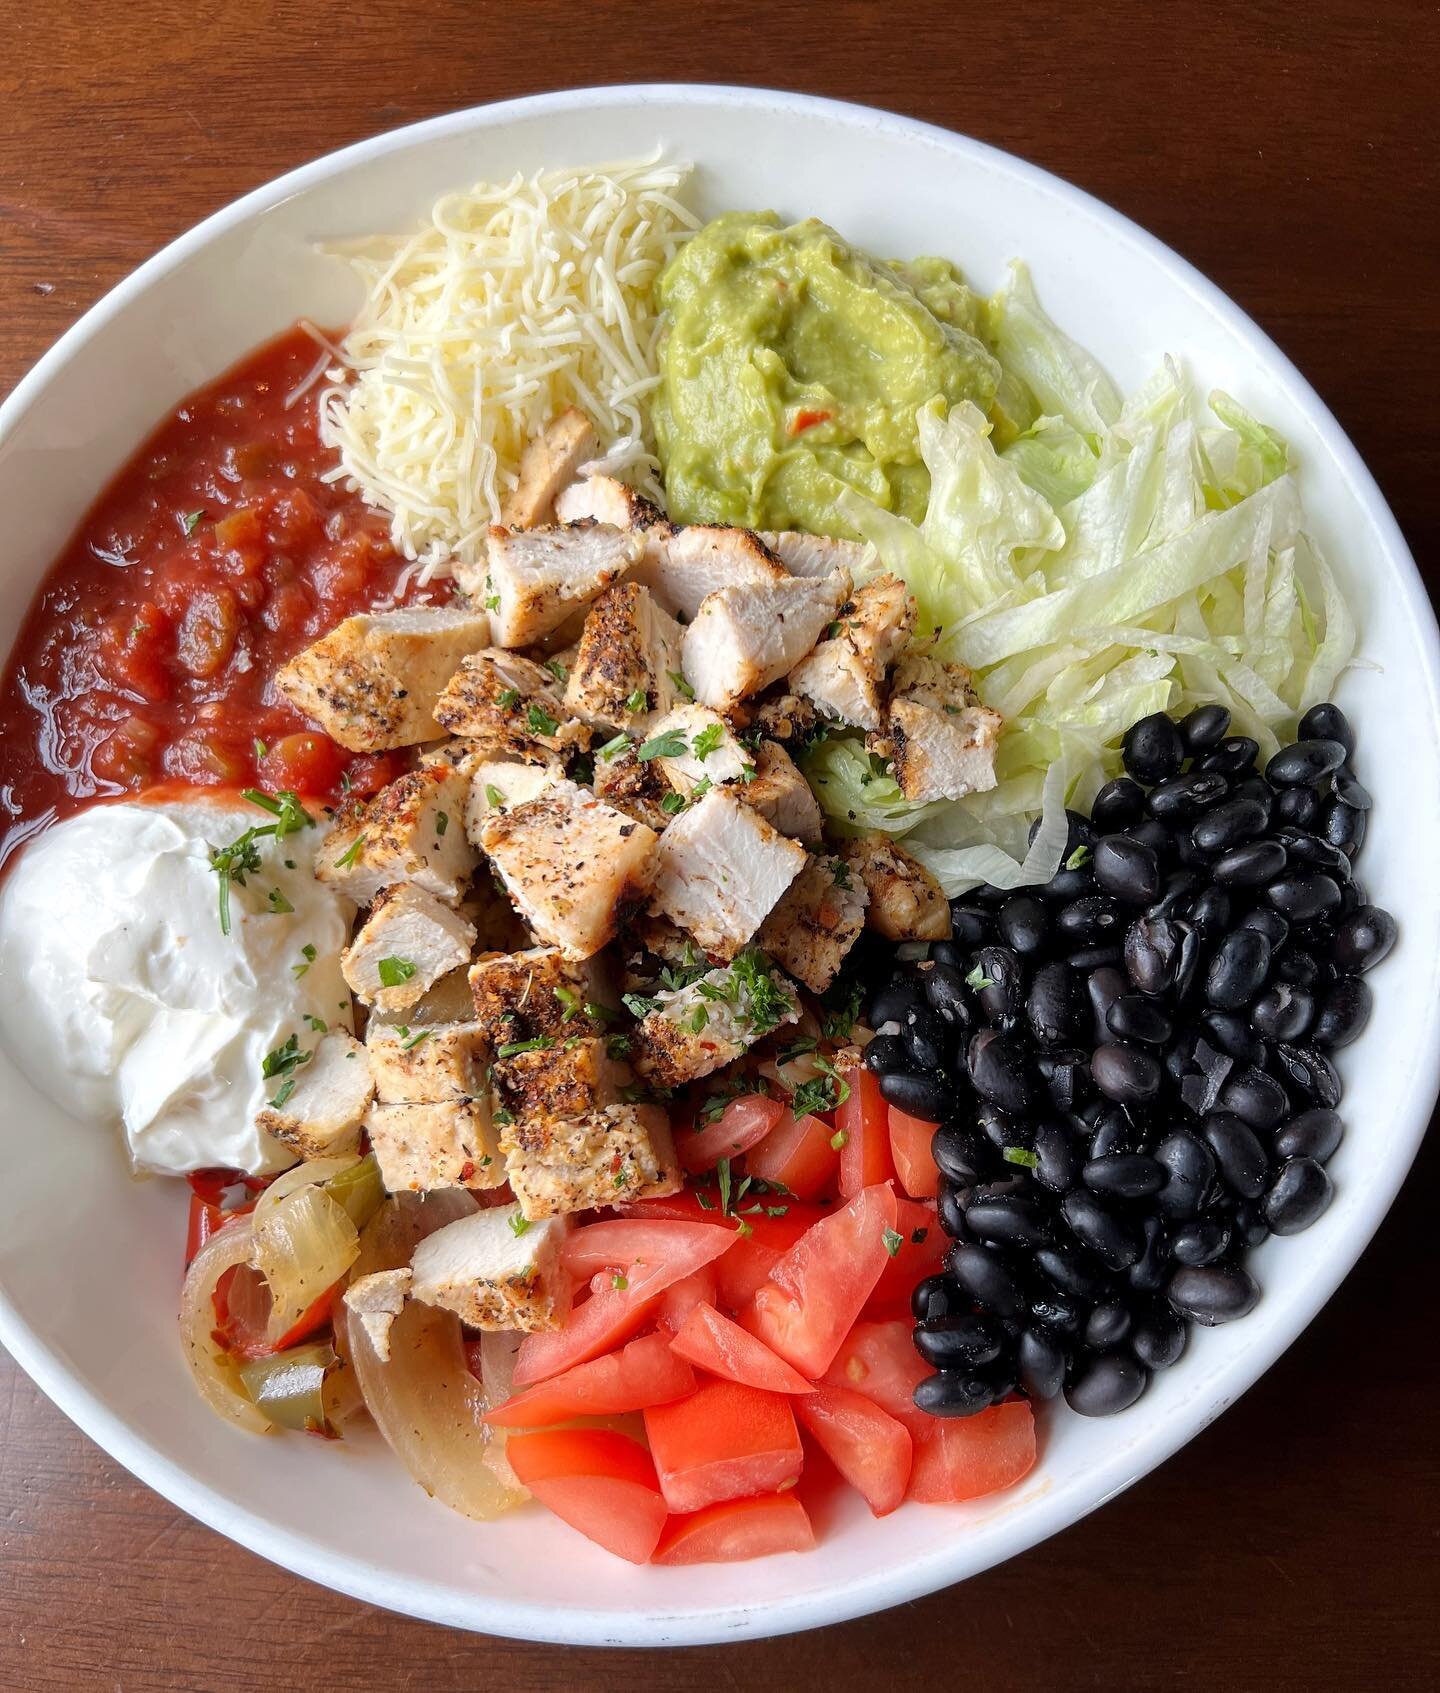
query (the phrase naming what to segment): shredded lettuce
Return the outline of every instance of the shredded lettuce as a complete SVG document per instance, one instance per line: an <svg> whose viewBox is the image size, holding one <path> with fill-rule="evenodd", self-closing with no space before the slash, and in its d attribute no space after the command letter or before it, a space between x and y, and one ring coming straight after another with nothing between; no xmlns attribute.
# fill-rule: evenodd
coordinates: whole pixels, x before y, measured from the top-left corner
<svg viewBox="0 0 1440 1693"><path fill-rule="evenodd" d="M1213 700L1230 707L1237 732L1252 735L1268 753L1299 712L1328 694L1355 651L1356 625L1304 519L1285 440L1222 391L1200 406L1181 368L1169 359L1148 383L1124 399L1097 362L1045 316L1024 267L1016 264L985 310L986 341L1002 362L1004 409L987 421L973 405L931 405L920 416L919 448L931 478L930 508L915 526L851 491L842 500L843 517L875 548L881 566L905 578L920 607L917 633L938 657L969 666L981 699L1004 715L995 790L956 802L912 803L855 734L837 733L810 750L805 766L823 808L840 832L878 830L903 839L952 895L983 880L1004 888L1049 879L1065 841L1064 806L1085 805L1118 765L1119 738L1136 717Z"/></svg>

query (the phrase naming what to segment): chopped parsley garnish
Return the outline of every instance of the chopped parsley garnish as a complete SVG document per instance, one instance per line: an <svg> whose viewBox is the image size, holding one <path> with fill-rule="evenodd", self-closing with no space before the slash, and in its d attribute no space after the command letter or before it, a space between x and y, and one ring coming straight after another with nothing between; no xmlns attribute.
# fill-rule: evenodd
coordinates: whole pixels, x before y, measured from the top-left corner
<svg viewBox="0 0 1440 1693"><path fill-rule="evenodd" d="M839 1151L847 1144L849 1137L847 1131L838 1130L831 1136L830 1145L833 1150Z"/></svg>
<svg viewBox="0 0 1440 1693"><path fill-rule="evenodd" d="M800 1084L792 1094L790 1109L796 1118L809 1114L820 1114L834 1109L849 1096L850 1087L829 1064L817 1058L817 1063L823 1066L822 1073Z"/></svg>
<svg viewBox="0 0 1440 1693"><path fill-rule="evenodd" d="M698 1114L696 1128L698 1133L701 1123L708 1124L716 1122L736 1099L753 1093L765 1091L765 1084L760 1077L740 1073L730 1077L720 1090L706 1097Z"/></svg>
<svg viewBox="0 0 1440 1693"><path fill-rule="evenodd" d="M496 1048L496 1057L502 1059L510 1058L521 1054L548 1049L553 1045L552 1037L538 1036L527 1040L507 1043Z"/></svg>
<svg viewBox="0 0 1440 1693"><path fill-rule="evenodd" d="M715 1209L715 1202L707 1196L704 1192L697 1189L695 1193L696 1200L701 1209L709 1211Z"/></svg>
<svg viewBox="0 0 1440 1693"><path fill-rule="evenodd" d="M302 962L291 966L293 975L298 979L304 975L317 957L317 950L313 944L308 943L301 948Z"/></svg>
<svg viewBox="0 0 1440 1693"><path fill-rule="evenodd" d="M293 914L294 908L279 886L270 889L267 895L267 902L272 913L277 914Z"/></svg>
<svg viewBox="0 0 1440 1693"><path fill-rule="evenodd" d="M562 1022L569 1022L581 1012L581 1003L578 993L568 986L558 985L553 988L554 996L562 1008Z"/></svg>
<svg viewBox="0 0 1440 1693"><path fill-rule="evenodd" d="M345 868L353 865L357 860L363 848L365 840L365 834L362 830L357 836L345 853L338 859L334 861L334 868Z"/></svg>
<svg viewBox="0 0 1440 1693"><path fill-rule="evenodd" d="M849 890L852 886L852 880L849 866L845 861L838 859L832 862L832 873L834 884L844 890Z"/></svg>
<svg viewBox="0 0 1440 1693"><path fill-rule="evenodd" d="M712 788L713 783L710 777L705 776L693 787L689 796L691 803L696 803Z"/></svg>
<svg viewBox="0 0 1440 1693"><path fill-rule="evenodd" d="M1082 867L1091 858L1091 849L1082 843L1065 859L1065 868L1072 870Z"/></svg>
<svg viewBox="0 0 1440 1693"><path fill-rule="evenodd" d="M617 1271L613 1273L611 1280L611 1288L617 1291L623 1291L627 1290L629 1285L627 1277L621 1272Z"/></svg>
<svg viewBox="0 0 1440 1693"><path fill-rule="evenodd" d="M539 705L532 703L527 710L527 724L532 733L540 735L553 736L559 728L558 720L548 714Z"/></svg>
<svg viewBox="0 0 1440 1693"><path fill-rule="evenodd" d="M268 748L265 742L257 736L253 741L253 747L254 755L257 761L262 760L268 755Z"/></svg>
<svg viewBox="0 0 1440 1693"><path fill-rule="evenodd" d="M671 729L642 743L637 752L637 758L644 763L657 758L680 758L686 754L686 739L682 730Z"/></svg>
<svg viewBox="0 0 1440 1693"><path fill-rule="evenodd" d="M637 688L628 695L624 702L625 709L632 714L647 711L649 703L648 695L645 689Z"/></svg>
<svg viewBox="0 0 1440 1693"><path fill-rule="evenodd" d="M707 1008L703 1005L699 1005L684 1019L684 1027L692 1033L698 1034L708 1024L709 1016Z"/></svg>
<svg viewBox="0 0 1440 1693"><path fill-rule="evenodd" d="M752 763L746 763L741 767L740 775L742 782L747 785L757 779L758 773L757 767Z"/></svg>
<svg viewBox="0 0 1440 1693"><path fill-rule="evenodd" d="M977 964L965 977L965 982L968 987L977 992L994 985L994 979L987 976L981 966Z"/></svg>
<svg viewBox="0 0 1440 1693"><path fill-rule="evenodd" d="M505 795L494 784L486 784L484 790L487 803L493 808L499 808L505 803Z"/></svg>
<svg viewBox="0 0 1440 1693"><path fill-rule="evenodd" d="M619 1013L611 1008L597 1001L587 1000L584 1005L585 1012L591 1019L599 1023L613 1023L619 1020Z"/></svg>
<svg viewBox="0 0 1440 1693"><path fill-rule="evenodd" d="M687 807L688 801L680 794L676 792L670 792L663 797L660 803L661 810L667 815L672 817L677 815Z"/></svg>
<svg viewBox="0 0 1440 1693"><path fill-rule="evenodd" d="M708 973L708 965L697 952L693 942L687 939L684 945L681 960L678 964L663 966L660 971L660 979L663 985L672 992L678 992L692 985Z"/></svg>
<svg viewBox="0 0 1440 1693"><path fill-rule="evenodd" d="M719 748L725 736L724 726L718 722L708 725L696 733L692 741L692 749L695 757L702 761Z"/></svg>
<svg viewBox="0 0 1440 1693"><path fill-rule="evenodd" d="M679 694L688 701L694 701L696 696L693 688L681 673L674 671L668 671L666 675Z"/></svg>
<svg viewBox="0 0 1440 1693"><path fill-rule="evenodd" d="M660 1000L636 994L630 993L622 996L622 1003L636 1019L641 1019L660 1008Z"/></svg>
<svg viewBox="0 0 1440 1693"><path fill-rule="evenodd" d="M801 1036L777 1052L777 1063L783 1065L801 1057L816 1052L819 1043L815 1037Z"/></svg>
<svg viewBox="0 0 1440 1693"><path fill-rule="evenodd" d="M566 683L568 674L565 666L556 657L545 661L544 668L554 677L557 682L562 685Z"/></svg>
<svg viewBox="0 0 1440 1693"><path fill-rule="evenodd" d="M509 1216L508 1221L511 1231L517 1238L523 1235L530 1227L530 1221L517 1210Z"/></svg>
<svg viewBox="0 0 1440 1693"><path fill-rule="evenodd" d="M513 1115L508 1109L501 1108L494 1111L492 1115L492 1123L503 1126L508 1126L514 1123L515 1119Z"/></svg>
<svg viewBox="0 0 1440 1693"><path fill-rule="evenodd" d="M377 966L378 980L382 988L392 988L400 986L412 979L417 971L417 966L413 961L394 956L389 956L379 960Z"/></svg>
<svg viewBox="0 0 1440 1693"><path fill-rule="evenodd" d="M904 1242L904 1237L893 1229L887 1227L882 1235L882 1239L888 1254L892 1259L896 1257Z"/></svg>
<svg viewBox="0 0 1440 1693"><path fill-rule="evenodd" d="M849 1040L859 1017L864 991L860 979L841 977L827 989L821 1001L824 1012L821 1019L822 1036L828 1041L844 1042Z"/></svg>
<svg viewBox="0 0 1440 1693"><path fill-rule="evenodd" d="M628 735L622 733L617 735L600 747L598 755L607 762L611 761L630 746L630 739Z"/></svg>
<svg viewBox="0 0 1440 1693"><path fill-rule="evenodd" d="M242 790L242 796L251 803L272 814L277 821L264 832L273 833L278 841L313 823L313 819L305 809L298 796L293 790L281 790L272 795L257 789Z"/></svg>
<svg viewBox="0 0 1440 1693"><path fill-rule="evenodd" d="M742 1218L737 1221L736 1230L737 1234L743 1238L747 1238L753 1235L753 1226Z"/></svg>
<svg viewBox="0 0 1440 1693"><path fill-rule="evenodd" d="M606 1053L608 1058L618 1061L628 1059L632 1051L632 1043L630 1037L624 1034L611 1034L606 1039Z"/></svg>
<svg viewBox="0 0 1440 1693"><path fill-rule="evenodd" d="M209 863L219 878L219 918L222 934L227 936L231 933L230 910L230 890L232 885L245 886L247 875L261 869L262 862L256 841L259 836L273 831L261 828L255 828L246 831L228 846L211 849Z"/></svg>
<svg viewBox="0 0 1440 1693"><path fill-rule="evenodd" d="M425 1027L412 1033L402 1026L398 1031L402 1035L401 1044L401 1051L412 1051L433 1035L434 1031Z"/></svg>
<svg viewBox="0 0 1440 1693"><path fill-rule="evenodd" d="M622 1188L629 1184L632 1176L632 1172L627 1165L622 1164L615 1172L613 1178L613 1184L617 1189Z"/></svg>
<svg viewBox="0 0 1440 1693"><path fill-rule="evenodd" d="M441 811L436 814L436 833L438 837L443 837L448 828L449 822L448 813Z"/></svg>
<svg viewBox="0 0 1440 1693"><path fill-rule="evenodd" d="M520 696L518 689L512 687L501 690L497 697L497 704L503 709L508 710L518 703Z"/></svg>
<svg viewBox="0 0 1440 1693"><path fill-rule="evenodd" d="M745 1013L751 1035L757 1039L779 1026L794 1009L792 998L777 984L765 955L752 947L741 953L731 965L731 975L746 1000Z"/></svg>
<svg viewBox="0 0 1440 1693"><path fill-rule="evenodd" d="M183 521L184 533L188 538L207 514L203 507L184 514Z"/></svg>
<svg viewBox="0 0 1440 1693"><path fill-rule="evenodd" d="M278 1108L288 1100L297 1085L293 1072L310 1060L313 1054L300 1049L298 1036L292 1033L282 1045L266 1054L262 1060L262 1077L266 1080L281 1077L285 1079L270 1103L272 1107Z"/></svg>
<svg viewBox="0 0 1440 1693"><path fill-rule="evenodd" d="M1033 1170L1039 1167L1039 1159L1033 1151L1019 1146L1007 1146L1002 1149L1002 1155L1005 1161Z"/></svg>
<svg viewBox="0 0 1440 1693"><path fill-rule="evenodd" d="M306 1013L304 1020L313 1032L323 1035L328 1032L328 1025L326 1021L313 1014Z"/></svg>
<svg viewBox="0 0 1440 1693"><path fill-rule="evenodd" d="M718 1161L716 1168L716 1172L720 1196L720 1208L723 1214L730 1211L732 1195L732 1182L730 1161L727 1157Z"/></svg>

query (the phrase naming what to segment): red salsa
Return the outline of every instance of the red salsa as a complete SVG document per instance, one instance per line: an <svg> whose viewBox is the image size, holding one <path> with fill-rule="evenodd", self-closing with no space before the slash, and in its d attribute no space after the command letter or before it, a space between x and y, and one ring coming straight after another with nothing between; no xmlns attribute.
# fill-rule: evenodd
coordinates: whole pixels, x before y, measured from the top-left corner
<svg viewBox="0 0 1440 1693"><path fill-rule="evenodd" d="M89 802L169 783L193 786L290 788L320 800L376 790L409 762L403 754L368 756L350 754L317 730L276 691L272 678L285 661L349 614L394 601L404 562L390 546L387 521L339 484L322 480L337 460L319 439L315 388L291 400L316 365L317 345L298 327L264 347L176 408L112 482L44 578L11 654L0 690L0 860L37 829Z"/></svg>

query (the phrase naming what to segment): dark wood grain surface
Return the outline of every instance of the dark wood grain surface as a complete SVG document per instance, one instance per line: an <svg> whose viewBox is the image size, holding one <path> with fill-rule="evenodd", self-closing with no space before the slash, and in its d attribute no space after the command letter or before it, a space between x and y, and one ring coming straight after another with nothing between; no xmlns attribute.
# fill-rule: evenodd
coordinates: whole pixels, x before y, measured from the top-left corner
<svg viewBox="0 0 1440 1693"><path fill-rule="evenodd" d="M1427 574L1437 546L1434 427L1440 379L1440 210L1436 194L1437 7L1412 0L1309 3L882 4L564 5L555 0L394 0L369 6L251 0L244 4L0 0L0 393L90 304L156 248L223 202L314 155L387 128L489 99L556 87L640 79L760 82L868 101L966 131L1059 172L1132 215L1205 270L1271 332L1325 396L1375 471ZM926 1682L964 1689L1416 1689L1440 1686L1440 1478L1433 1210L1440 1156L1431 1145L1374 1245L1312 1329L1236 1408L1143 1484L1056 1540L958 1589L817 1636L670 1654L580 1652L466 1637L366 1608L275 1570L176 1512L92 1446L0 1354L0 1693L427 1689L873 1689Z"/></svg>

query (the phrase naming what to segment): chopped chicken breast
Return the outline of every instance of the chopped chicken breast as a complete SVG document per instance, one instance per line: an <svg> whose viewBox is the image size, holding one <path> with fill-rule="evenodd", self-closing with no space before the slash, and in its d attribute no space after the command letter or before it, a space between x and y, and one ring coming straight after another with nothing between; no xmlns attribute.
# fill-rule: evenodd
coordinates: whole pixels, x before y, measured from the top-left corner
<svg viewBox="0 0 1440 1693"><path fill-rule="evenodd" d="M477 959L470 969L469 980L477 1023L487 1032L494 1047L542 1037L554 1040L599 1034L613 1005L605 973L597 960L570 961L554 946Z"/></svg>
<svg viewBox="0 0 1440 1693"><path fill-rule="evenodd" d="M841 570L823 579L785 578L777 582L724 587L706 597L685 633L682 648L683 674L699 700L721 710L764 689L794 668L808 654L851 593L850 577Z"/></svg>
<svg viewBox="0 0 1440 1693"><path fill-rule="evenodd" d="M655 604L648 589L635 582L619 582L599 596L587 617L565 690L566 711L609 730L626 728L651 711L667 711L679 692L681 631L678 623Z"/></svg>
<svg viewBox="0 0 1440 1693"><path fill-rule="evenodd" d="M343 978L357 997L383 1011L403 1011L415 1004L439 978L467 962L476 939L475 926L432 895L409 883L382 891L340 959Z"/></svg>
<svg viewBox="0 0 1440 1693"><path fill-rule="evenodd" d="M456 565L456 576L462 588L491 612L492 644L507 648L528 647L562 625L629 570L641 553L640 537L601 523L513 530L498 526L490 529L484 562Z"/></svg>
<svg viewBox="0 0 1440 1693"><path fill-rule="evenodd" d="M594 474L572 484L557 496L555 507L556 518L562 525L590 521L628 530L644 530L659 527L668 533L672 529L657 507L619 479L605 474Z"/></svg>
<svg viewBox="0 0 1440 1693"><path fill-rule="evenodd" d="M780 833L811 844L820 843L823 827L823 816L810 786L784 748L774 742L762 741L755 759L753 779L735 790L736 794L771 823Z"/></svg>
<svg viewBox="0 0 1440 1693"><path fill-rule="evenodd" d="M440 761L414 770L392 782L369 801L342 807L315 853L315 878L360 904L367 904L386 888L405 883L453 904L458 903L478 864L478 852L466 836L464 824L469 782L463 771Z"/></svg>
<svg viewBox="0 0 1440 1693"><path fill-rule="evenodd" d="M785 745L792 752L812 738L819 724L819 715L813 703L793 693L786 692L757 703L753 709L751 725L765 737Z"/></svg>
<svg viewBox="0 0 1440 1693"><path fill-rule="evenodd" d="M388 1024L372 1019L366 1031L366 1045L377 1096L382 1103L430 1103L481 1096L486 1090L490 1048L487 1033L478 1022L455 1022L412 1026Z"/></svg>
<svg viewBox="0 0 1440 1693"><path fill-rule="evenodd" d="M619 1103L574 1119L527 1118L505 1127L501 1137L507 1175L524 1216L532 1221L626 1201L665 1196L679 1191L682 1181L675 1158L668 1115L662 1107Z"/></svg>
<svg viewBox="0 0 1440 1693"><path fill-rule="evenodd" d="M489 620L484 611L468 611L454 607L414 606L383 613L352 615L289 661L275 676L275 686L334 740L351 751L371 752L416 744L436 737L440 732L431 713L442 688L464 656L490 643Z"/></svg>
<svg viewBox="0 0 1440 1693"><path fill-rule="evenodd" d="M559 1257L569 1224L562 1218L525 1226L518 1205L484 1208L430 1233L416 1246L412 1261L411 1297L452 1312L472 1329L534 1332L561 1328L570 1310L570 1282Z"/></svg>
<svg viewBox="0 0 1440 1693"><path fill-rule="evenodd" d="M947 938L951 931L950 911L944 892L929 871L895 842L882 835L876 834L843 843L840 856L862 880L869 897L867 924L890 940L938 940Z"/></svg>
<svg viewBox="0 0 1440 1693"><path fill-rule="evenodd" d="M257 1126L297 1151L304 1160L349 1153L357 1150L360 1126L376 1090L364 1048L345 1030L335 1029L319 1037L308 1060L293 1070L288 1089L283 1082L277 1090L274 1101L257 1114Z"/></svg>
<svg viewBox="0 0 1440 1693"><path fill-rule="evenodd" d="M725 788L715 788L681 814L662 835L655 856L656 868L650 908L686 929L705 952L729 960L750 940L791 881L802 871L807 857L803 846L783 836L767 821Z"/></svg>
<svg viewBox="0 0 1440 1693"><path fill-rule="evenodd" d="M466 657L441 694L434 708L435 719L454 734L479 739L488 747L531 756L540 748L556 754L570 747L588 747L591 737L588 726L574 721L557 691L555 674L542 665L502 648L487 648Z"/></svg>
<svg viewBox="0 0 1440 1693"><path fill-rule="evenodd" d="M660 767L671 789L685 796L741 778L747 772L754 772L753 761L717 712L700 704L681 704L649 723L645 741L636 753L648 753Z"/></svg>
<svg viewBox="0 0 1440 1693"><path fill-rule="evenodd" d="M899 655L914 627L917 613L915 601L903 582L893 575L881 575L859 590L841 611L829 634L788 676L787 687L813 701L825 715L872 731L882 723L884 687L887 671Z"/></svg>
<svg viewBox="0 0 1440 1693"><path fill-rule="evenodd" d="M479 847L484 824L492 812L511 809L534 798L556 783L565 779L563 763L553 758L543 763L520 762L512 759L478 761L473 767L465 812L465 831L471 842Z"/></svg>
<svg viewBox="0 0 1440 1693"><path fill-rule="evenodd" d="M622 920L645 899L654 876L655 831L608 806L572 782L564 780L514 810L492 815L481 829L481 842L515 903L541 940L557 946L570 958L581 959L594 955L611 939Z"/></svg>
<svg viewBox="0 0 1440 1693"><path fill-rule="evenodd" d="M822 993L833 981L864 927L868 896L864 881L840 858L815 855L785 893L760 930L756 943L813 993Z"/></svg>
<svg viewBox="0 0 1440 1693"><path fill-rule="evenodd" d="M403 1308L411 1284L412 1270L408 1265L397 1268L372 1272L356 1279L345 1289L344 1301L349 1311L359 1321L377 1356L384 1363L391 1359L390 1330Z"/></svg>
<svg viewBox="0 0 1440 1693"><path fill-rule="evenodd" d="M758 538L775 555L790 574L801 577L822 578L837 569L844 569L857 579L872 565L874 553L867 543L818 536L796 531L771 532L759 531Z"/></svg>
<svg viewBox="0 0 1440 1693"><path fill-rule="evenodd" d="M662 608L676 616L694 619L705 599L714 591L735 586L770 586L788 581L788 573L751 531L732 527L695 525L666 531L646 547L632 577L648 586Z"/></svg>
<svg viewBox="0 0 1440 1693"><path fill-rule="evenodd" d="M493 1072L498 1103L516 1119L535 1116L576 1117L619 1101L621 1089L634 1083L629 1066L609 1057L606 1038L578 1036L568 1032L563 1036L534 1037L546 1044L524 1052L510 1052L506 1045L499 1046Z"/></svg>
<svg viewBox="0 0 1440 1693"><path fill-rule="evenodd" d="M556 498L576 476L581 465L594 456L598 441L592 423L573 406L556 416L539 437L529 442L521 456L516 487L504 496L501 506L501 523L511 528L525 529L547 522L553 514Z"/></svg>
<svg viewBox="0 0 1440 1693"><path fill-rule="evenodd" d="M640 760L637 756L637 745L632 743L624 749L600 749L594 761L593 787L595 794L608 805L643 823L658 834L667 827L673 811L674 793L655 759ZM668 800L672 810L664 809Z"/></svg>
<svg viewBox="0 0 1440 1693"><path fill-rule="evenodd" d="M491 749L482 741L460 736L451 736L421 748L419 755L419 767L424 768L435 766L449 767L467 776L472 775L475 767ZM493 749L495 756L509 756L500 749Z"/></svg>
<svg viewBox="0 0 1440 1693"><path fill-rule="evenodd" d="M788 983L758 954L748 953L729 968L713 970L681 990L658 994L656 1008L648 1012L632 1033L636 1070L657 1084L672 1088L703 1076L740 1057L752 1044L782 1026L796 1022L801 1014L798 1002Z"/></svg>
<svg viewBox="0 0 1440 1693"><path fill-rule="evenodd" d="M425 1191L457 1187L488 1189L503 1185L506 1177L491 1119L488 1099L475 1099L425 1103L373 1104L364 1123L388 1192Z"/></svg>
<svg viewBox="0 0 1440 1693"><path fill-rule="evenodd" d="M996 787L995 759L1003 720L999 713L979 704L967 668L919 656L906 658L897 666L889 706L880 730L866 739L869 749L890 760L894 777L906 797L912 801L951 800Z"/></svg>

